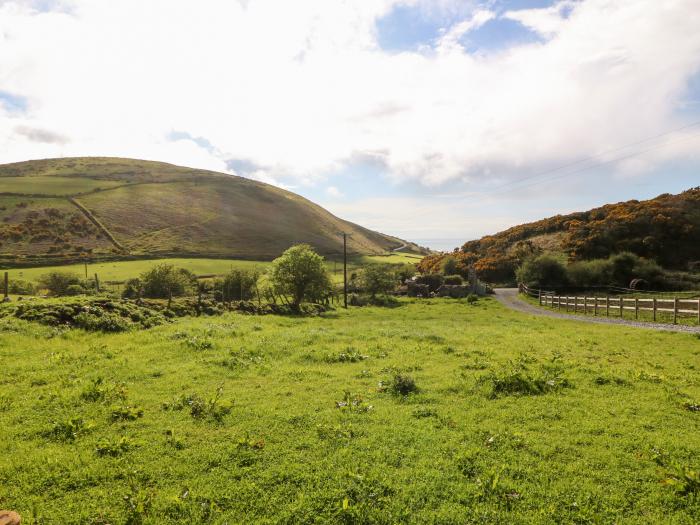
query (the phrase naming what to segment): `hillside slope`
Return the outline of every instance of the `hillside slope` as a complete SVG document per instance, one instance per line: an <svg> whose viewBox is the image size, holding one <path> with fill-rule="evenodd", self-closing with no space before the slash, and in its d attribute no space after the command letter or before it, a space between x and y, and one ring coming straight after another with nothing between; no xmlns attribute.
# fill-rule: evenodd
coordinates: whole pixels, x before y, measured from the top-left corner
<svg viewBox="0 0 700 525"><path fill-rule="evenodd" d="M157 162L112 158L67 158L30 161L0 166L0 257L6 260L19 258L44 259L130 255L200 255L266 259L274 257L293 244L306 241L326 256L342 252L341 230L350 233L348 248L351 253L378 254L403 246L404 241L337 218L321 207L296 194L259 182L226 174L180 167Z"/></svg>
<svg viewBox="0 0 700 525"><path fill-rule="evenodd" d="M629 251L646 258L655 260L666 268L684 269L697 264L700 259L700 186L677 195L665 194L646 201L635 200L602 206L588 211L556 216L511 228L499 233L468 242L450 256L457 258L462 269L472 263L482 278L492 281L503 281L511 279L515 268L528 256L544 252L563 254L571 261L601 258L624 251ZM439 268L447 254L428 256L421 263L422 271L433 271Z"/></svg>

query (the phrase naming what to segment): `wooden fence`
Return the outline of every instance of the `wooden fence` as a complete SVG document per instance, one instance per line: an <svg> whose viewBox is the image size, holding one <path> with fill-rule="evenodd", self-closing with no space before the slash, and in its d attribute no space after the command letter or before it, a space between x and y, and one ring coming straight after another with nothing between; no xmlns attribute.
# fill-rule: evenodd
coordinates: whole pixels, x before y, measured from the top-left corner
<svg viewBox="0 0 700 525"><path fill-rule="evenodd" d="M658 313L666 313L672 316L673 323L677 324L679 317L694 317L700 325L700 299L672 298L644 298L613 296L579 296L557 295L556 292L529 288L523 284L519 284L519 291L530 296L538 299L540 306L545 306L568 312L576 313L591 314L595 316L616 316L624 319L625 312L634 312L634 318L638 320L640 312L651 312L653 321L656 321Z"/></svg>

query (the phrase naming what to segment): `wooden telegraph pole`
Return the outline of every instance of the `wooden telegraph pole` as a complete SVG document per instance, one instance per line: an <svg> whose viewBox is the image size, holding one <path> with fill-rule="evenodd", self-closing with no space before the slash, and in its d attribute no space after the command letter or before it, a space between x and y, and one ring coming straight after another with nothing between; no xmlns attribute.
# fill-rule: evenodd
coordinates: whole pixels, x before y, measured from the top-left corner
<svg viewBox="0 0 700 525"><path fill-rule="evenodd" d="M344 255L343 263L344 285L344 308L347 309L347 234L343 231L343 257Z"/></svg>
<svg viewBox="0 0 700 525"><path fill-rule="evenodd" d="M347 294L348 290L347 275L347 237L352 235L345 232L339 232L339 234L343 236L343 274L344 284L343 288L344 292L344 308L348 309L347 308Z"/></svg>

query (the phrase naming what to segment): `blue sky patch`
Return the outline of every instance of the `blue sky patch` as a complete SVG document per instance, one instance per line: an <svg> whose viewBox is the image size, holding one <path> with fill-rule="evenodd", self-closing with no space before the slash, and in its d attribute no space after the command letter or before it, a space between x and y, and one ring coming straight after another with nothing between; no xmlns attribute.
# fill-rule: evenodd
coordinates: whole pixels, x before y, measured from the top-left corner
<svg viewBox="0 0 700 525"><path fill-rule="evenodd" d="M0 90L0 104L11 114L18 114L26 112L28 108L28 102L26 98L20 95L18 95L5 91Z"/></svg>
<svg viewBox="0 0 700 525"><path fill-rule="evenodd" d="M541 36L528 29L516 21L504 18L499 18L488 21L482 26L469 32L462 38L460 42L468 52L491 52L505 49L519 45L542 42L546 41Z"/></svg>
<svg viewBox="0 0 700 525"><path fill-rule="evenodd" d="M376 22L377 39L380 47L387 52L416 51L426 46L433 46L442 35L447 28L468 18L468 12L458 16L447 14L440 16L429 15L421 7L400 5ZM488 22L481 27L468 33L462 41L467 51L495 51L518 45L542 41L539 36L516 21L500 17L505 11L549 7L555 3L551 0L511 0L497 2L487 7L496 12L498 17Z"/></svg>

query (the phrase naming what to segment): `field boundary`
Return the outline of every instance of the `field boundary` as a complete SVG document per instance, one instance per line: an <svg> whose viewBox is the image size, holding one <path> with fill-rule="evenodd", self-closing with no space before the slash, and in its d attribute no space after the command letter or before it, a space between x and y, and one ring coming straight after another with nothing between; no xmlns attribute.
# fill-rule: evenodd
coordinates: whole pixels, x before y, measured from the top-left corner
<svg viewBox="0 0 700 525"><path fill-rule="evenodd" d="M653 321L657 320L657 313L668 313L672 315L673 324L677 324L679 317L694 317L700 326L700 299L691 299L675 297L671 298L627 298L620 296L599 296L557 295L556 292L530 288L521 282L518 287L519 292L538 299L540 306L548 307L561 311L563 307L566 312L588 315L609 317L612 315L624 319L624 312L634 312L634 320L639 319L639 312L651 312Z"/></svg>
<svg viewBox="0 0 700 525"><path fill-rule="evenodd" d="M111 233L89 210L81 203L74 197L68 197L68 201L78 208L86 217L89 220L106 236L108 240L117 247L120 251L128 253L128 250L120 243L116 239Z"/></svg>

